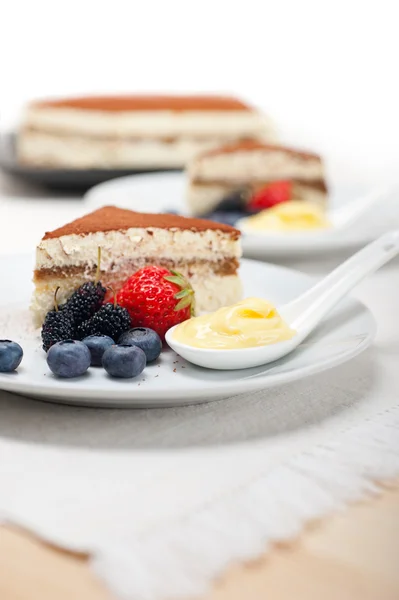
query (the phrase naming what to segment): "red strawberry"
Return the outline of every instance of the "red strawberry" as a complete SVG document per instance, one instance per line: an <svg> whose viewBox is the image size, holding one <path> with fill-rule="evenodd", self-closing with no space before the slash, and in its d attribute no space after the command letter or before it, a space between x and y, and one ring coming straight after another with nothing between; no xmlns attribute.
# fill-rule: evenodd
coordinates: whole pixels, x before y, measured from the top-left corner
<svg viewBox="0 0 399 600"><path fill-rule="evenodd" d="M254 194L251 198L248 205L249 210L258 211L270 208L277 204L285 202L290 200L292 195L292 182L288 181L276 181L267 185L256 192Z"/></svg>
<svg viewBox="0 0 399 600"><path fill-rule="evenodd" d="M127 309L131 317L133 327L147 327L153 329L163 340L168 329L177 324L190 318L194 313L194 291L188 281L181 274L161 267L151 266L142 268L129 278L117 295L117 301L119 305Z"/></svg>

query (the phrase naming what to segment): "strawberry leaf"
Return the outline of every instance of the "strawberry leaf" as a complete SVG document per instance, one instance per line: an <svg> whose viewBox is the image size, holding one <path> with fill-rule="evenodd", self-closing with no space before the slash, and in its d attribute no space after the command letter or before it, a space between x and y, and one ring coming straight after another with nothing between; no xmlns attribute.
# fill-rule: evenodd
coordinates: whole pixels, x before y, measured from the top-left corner
<svg viewBox="0 0 399 600"><path fill-rule="evenodd" d="M165 276L164 279L169 282L174 283L180 287L183 287L182 284L184 285L184 282L181 277L175 276Z"/></svg>
<svg viewBox="0 0 399 600"><path fill-rule="evenodd" d="M195 294L193 289L191 285L187 279L181 274L174 270L170 270L171 275L165 276L164 279L169 282L173 283L181 288L175 295L175 299L179 301L176 305L174 309L176 311L182 310L190 306L190 315L194 317L195 311Z"/></svg>
<svg viewBox="0 0 399 600"><path fill-rule="evenodd" d="M176 293L174 297L177 299L180 299L192 294L192 291L186 288L182 290L181 291Z"/></svg>
<svg viewBox="0 0 399 600"><path fill-rule="evenodd" d="M182 309L186 308L191 305L192 300L191 299L191 295L182 298L177 304L174 309L176 311L182 310Z"/></svg>

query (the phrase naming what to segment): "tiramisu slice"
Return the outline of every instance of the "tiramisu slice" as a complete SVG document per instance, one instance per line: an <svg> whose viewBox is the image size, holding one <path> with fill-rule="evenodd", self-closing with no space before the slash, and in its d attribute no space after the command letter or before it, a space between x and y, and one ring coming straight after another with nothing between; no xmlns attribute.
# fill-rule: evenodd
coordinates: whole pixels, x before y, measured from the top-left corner
<svg viewBox="0 0 399 600"><path fill-rule="evenodd" d="M60 305L83 283L94 279L98 260L98 248L101 248L100 276L103 285L113 287L116 292L134 272L147 265L158 265L178 271L189 279L196 293L197 312L210 311L235 302L241 298L241 283L238 275L239 259L241 255L240 232L232 227L210 221L163 214L144 214L109 206L89 214L45 235L37 248L34 278L35 289L32 301L32 308L36 324L40 325L48 311L53 308L55 291L58 286L57 301Z"/></svg>
<svg viewBox="0 0 399 600"><path fill-rule="evenodd" d="M25 164L43 167L82 168L135 168L139 169L180 168L197 153L222 144L243 139L262 139L271 140L273 136L269 120L260 112L240 100L231 97L211 96L136 96L87 97L35 102L28 106L24 115L17 142L18 159Z"/></svg>
<svg viewBox="0 0 399 600"><path fill-rule="evenodd" d="M275 182L289 182L290 195L289 199L309 201L324 207L327 199L327 188L325 180L324 168L321 157L315 154L280 146L248 141L225 146L202 154L191 161L187 167L189 179L188 196L188 203L193 214L198 215L205 214L215 209L222 199L238 189L248 188L253 194Z"/></svg>

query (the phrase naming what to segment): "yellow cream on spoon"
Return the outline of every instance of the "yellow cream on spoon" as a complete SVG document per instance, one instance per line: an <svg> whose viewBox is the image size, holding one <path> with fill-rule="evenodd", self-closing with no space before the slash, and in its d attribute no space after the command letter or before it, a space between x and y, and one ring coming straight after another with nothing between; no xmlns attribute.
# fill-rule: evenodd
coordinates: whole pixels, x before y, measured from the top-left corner
<svg viewBox="0 0 399 600"><path fill-rule="evenodd" d="M259 298L253 297L241 301L231 306L224 307L213 313L193 318L183 322L177 326L173 333L173 339L183 344L199 348L210 349L238 349L262 346L291 339L297 333L287 325L273 305L269 302Z"/></svg>

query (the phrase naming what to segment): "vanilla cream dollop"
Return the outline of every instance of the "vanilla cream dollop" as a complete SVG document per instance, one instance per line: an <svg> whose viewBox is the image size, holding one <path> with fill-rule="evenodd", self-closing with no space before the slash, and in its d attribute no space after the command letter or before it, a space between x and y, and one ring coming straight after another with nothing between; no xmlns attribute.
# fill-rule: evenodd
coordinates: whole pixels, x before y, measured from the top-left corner
<svg viewBox="0 0 399 600"><path fill-rule="evenodd" d="M190 346L207 349L239 349L262 346L291 339L297 333L287 325L273 305L269 302L252 296L231 306L222 308L213 313L193 318L183 322L177 326L173 333L173 337L176 341Z"/></svg>
<svg viewBox="0 0 399 600"><path fill-rule="evenodd" d="M256 230L270 230L295 231L300 230L323 229L331 226L322 208L313 203L299 200L293 200L287 202L281 203L269 209L264 210L257 214L247 218L245 221L245 228Z"/></svg>

